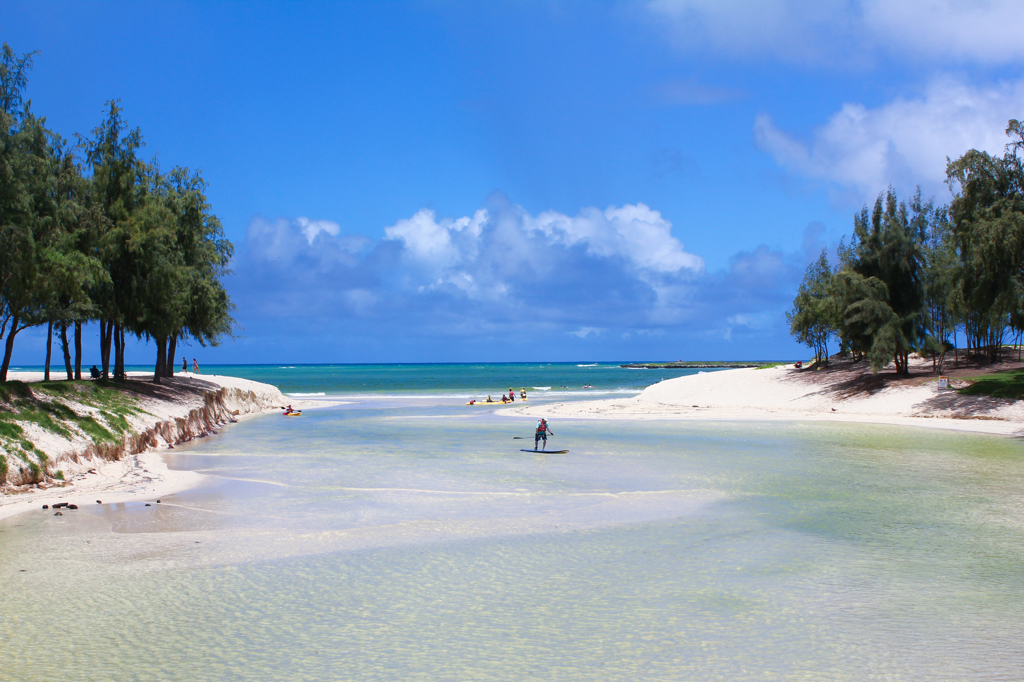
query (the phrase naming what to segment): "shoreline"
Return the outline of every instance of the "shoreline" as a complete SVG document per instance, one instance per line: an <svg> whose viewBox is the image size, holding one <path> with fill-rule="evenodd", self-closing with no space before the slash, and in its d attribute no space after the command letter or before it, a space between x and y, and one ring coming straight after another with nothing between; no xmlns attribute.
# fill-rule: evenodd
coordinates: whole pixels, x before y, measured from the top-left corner
<svg viewBox="0 0 1024 682"><path fill-rule="evenodd" d="M191 471L171 470L163 455L176 445L216 434L218 429L242 419L275 412L289 403L298 409L312 409L346 403L340 400L311 400L285 396L273 385L221 375L177 375L156 386L148 382L151 373L129 372L130 387L121 387L122 392L138 402L138 412L125 418L131 429L114 444L101 444L88 439L84 433L71 433L68 438L45 430L35 424L21 422L25 439L48 455L42 480L13 486L10 481L0 488L0 520L56 502L67 502L78 506L135 502L156 501L159 497L198 487L207 479L206 475ZM42 372L11 372L8 379L32 385L42 380ZM75 412L88 417L101 412L98 408L70 400ZM59 469L66 479L62 482L51 477Z"/></svg>
<svg viewBox="0 0 1024 682"><path fill-rule="evenodd" d="M961 395L952 389L938 389L935 378L921 377L886 384L886 377L870 376L862 370L852 370L847 363L828 373L794 369L791 365L761 369L739 368L673 378L652 385L633 398L558 403L518 407L498 412L503 415L571 419L646 420L775 421L876 424L917 427L1004 436L1024 436L1024 401ZM916 366L919 371L927 363L919 359Z"/></svg>

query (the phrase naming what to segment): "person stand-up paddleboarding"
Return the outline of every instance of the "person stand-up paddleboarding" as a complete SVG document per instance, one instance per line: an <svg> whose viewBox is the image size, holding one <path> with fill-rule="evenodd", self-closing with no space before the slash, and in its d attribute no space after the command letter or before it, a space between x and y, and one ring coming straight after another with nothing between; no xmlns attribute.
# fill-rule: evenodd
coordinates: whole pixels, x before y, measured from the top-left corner
<svg viewBox="0 0 1024 682"><path fill-rule="evenodd" d="M547 442L547 435L554 435L549 428L545 418L542 418L537 422L535 434L535 451L538 451L538 445L541 439L543 439L543 449L546 450Z"/></svg>

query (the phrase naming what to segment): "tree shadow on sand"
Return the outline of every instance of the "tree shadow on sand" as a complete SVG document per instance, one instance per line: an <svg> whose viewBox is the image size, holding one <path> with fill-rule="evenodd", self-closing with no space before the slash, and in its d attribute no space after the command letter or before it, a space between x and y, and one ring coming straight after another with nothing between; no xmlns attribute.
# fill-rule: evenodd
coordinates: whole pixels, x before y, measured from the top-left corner
<svg viewBox="0 0 1024 682"><path fill-rule="evenodd" d="M119 389L140 397L144 397L166 402L181 402L196 399L201 400L204 393L218 390L222 387L216 383L197 378L176 376L172 378L163 378L160 384L155 384L148 380L132 379L122 382L108 382L106 386Z"/></svg>
<svg viewBox="0 0 1024 682"><path fill-rule="evenodd" d="M827 367L809 368L791 375L791 380L822 387L815 395L835 397L838 401L858 397L866 397L877 393L892 385L916 385L928 380L928 377L913 372L909 377L896 375L894 371L884 371L874 375L866 361L854 362L850 360L838 359L831 362Z"/></svg>

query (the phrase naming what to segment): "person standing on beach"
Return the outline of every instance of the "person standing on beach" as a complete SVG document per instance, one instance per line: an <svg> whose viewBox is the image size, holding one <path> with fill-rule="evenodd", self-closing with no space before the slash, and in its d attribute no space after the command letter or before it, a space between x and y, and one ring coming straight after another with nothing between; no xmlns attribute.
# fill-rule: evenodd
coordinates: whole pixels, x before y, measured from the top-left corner
<svg viewBox="0 0 1024 682"><path fill-rule="evenodd" d="M186 357L183 356L182 361L182 365L181 370L183 373L187 373L187 361Z"/></svg>
<svg viewBox="0 0 1024 682"><path fill-rule="evenodd" d="M549 428L545 418L542 418L537 422L535 434L535 450L538 450L538 443L542 438L544 443L543 449L546 450L547 442L547 435L554 435Z"/></svg>
<svg viewBox="0 0 1024 682"><path fill-rule="evenodd" d="M194 357L193 362L193 373L196 374L200 374L200 372L197 361Z"/></svg>

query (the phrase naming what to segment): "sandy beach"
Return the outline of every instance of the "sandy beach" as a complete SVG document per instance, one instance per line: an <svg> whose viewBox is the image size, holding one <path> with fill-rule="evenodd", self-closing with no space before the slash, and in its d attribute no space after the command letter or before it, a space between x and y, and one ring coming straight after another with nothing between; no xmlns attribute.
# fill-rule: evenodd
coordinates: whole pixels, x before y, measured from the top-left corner
<svg viewBox="0 0 1024 682"><path fill-rule="evenodd" d="M498 411L502 414L555 418L653 420L760 420L859 422L911 426L1010 436L1024 435L1024 402L979 396L964 396L951 389L939 389L936 377L926 375L931 363L917 358L910 370L920 375L894 381L891 369L875 377L865 367L842 363L824 371L798 370L791 365L760 369L745 368L711 372L665 380L649 387L633 398L536 405ZM963 384L954 378L953 387Z"/></svg>
<svg viewBox="0 0 1024 682"><path fill-rule="evenodd" d="M42 481L19 485L14 475L0 489L0 519L56 502L84 505L119 503L135 500L151 500L200 485L204 477L196 472L171 470L167 466L162 453L178 444L213 434L223 426L254 415L277 412L288 404L299 410L336 405L341 401L299 399L283 395L275 386L230 376L180 374L157 385L150 383L151 373L133 372L129 376L140 412L126 418L134 435L125 437L123 443L115 446L98 446L82 433L73 433L66 438L31 423L22 423L24 437L49 456L48 477ZM10 372L9 379L30 384L42 381L42 372ZM98 408L72 401L68 404L80 415L97 414ZM65 481L54 480L51 475L60 469Z"/></svg>

